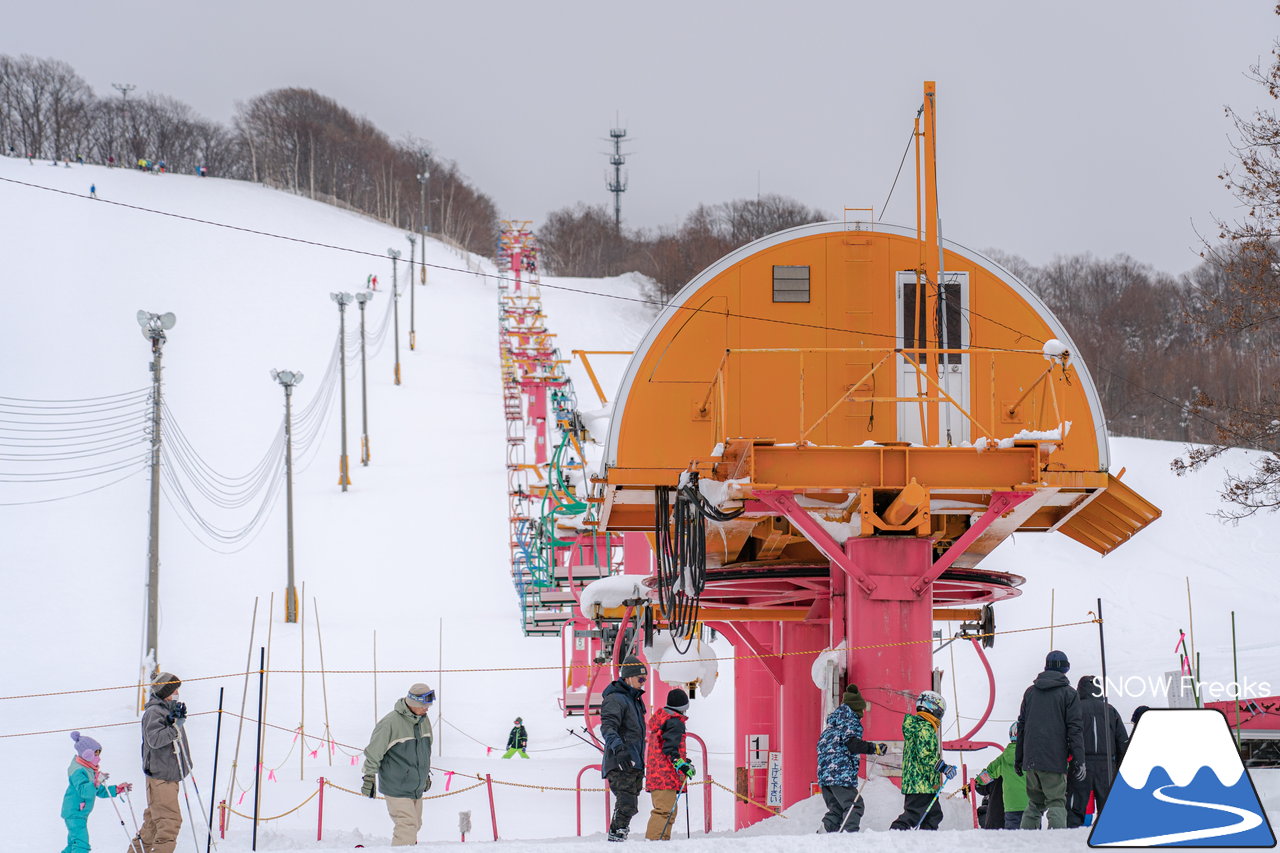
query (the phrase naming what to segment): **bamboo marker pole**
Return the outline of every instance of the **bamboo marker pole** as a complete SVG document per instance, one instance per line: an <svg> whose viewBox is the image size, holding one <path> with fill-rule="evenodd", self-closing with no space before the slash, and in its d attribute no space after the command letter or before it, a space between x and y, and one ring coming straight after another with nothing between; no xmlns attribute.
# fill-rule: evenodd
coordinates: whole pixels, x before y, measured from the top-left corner
<svg viewBox="0 0 1280 853"><path fill-rule="evenodd" d="M268 631L265 649L265 661L263 665L262 688L262 699L261 718L265 719L269 695L269 689L270 683L269 674L271 667L272 644L274 620L272 616L274 612L274 592L269 596L268 621Z"/></svg>
<svg viewBox="0 0 1280 853"><path fill-rule="evenodd" d="M331 744L332 739L329 718L327 699L327 680L323 644L318 607L318 603L313 596L313 605L317 636L317 640L320 660L322 691L325 725L325 738L330 742L330 746L327 750L328 754L329 765L332 766L333 751Z"/></svg>
<svg viewBox="0 0 1280 853"><path fill-rule="evenodd" d="M372 674L373 680L374 721L376 725L379 718L378 713L379 709L378 696L377 657L377 635L376 628L373 632L373 672Z"/></svg>
<svg viewBox="0 0 1280 853"><path fill-rule="evenodd" d="M1054 615L1056 599L1056 588L1051 588L1051 603L1049 624L1050 628L1050 651L1054 650Z"/></svg>
<svg viewBox="0 0 1280 853"><path fill-rule="evenodd" d="M1196 682L1200 681L1199 663L1194 636L1194 624L1191 591L1189 576L1186 576L1186 582L1189 620L1188 625L1188 631L1190 644L1189 653L1189 662L1195 664L1195 669L1192 674Z"/></svg>
<svg viewBox="0 0 1280 853"><path fill-rule="evenodd" d="M305 772L304 761L306 752L305 731L305 676L306 672L305 659L305 580L301 584L300 600L304 604L297 608L298 613L300 640L300 720L299 724L300 756L300 781L305 781Z"/></svg>
<svg viewBox="0 0 1280 853"><path fill-rule="evenodd" d="M1240 703L1243 698L1241 688L1238 670L1238 658L1236 636L1236 626L1235 611L1231 611L1232 641L1233 669L1233 677L1236 687L1234 701L1236 726L1235 736L1237 751L1241 749L1240 723Z"/></svg>
<svg viewBox="0 0 1280 853"><path fill-rule="evenodd" d="M440 616L438 626L438 658L437 691L437 729L436 736L437 756L442 756L443 724L443 618Z"/></svg>
<svg viewBox="0 0 1280 853"><path fill-rule="evenodd" d="M241 746L250 672L252 668L252 651L254 643L256 627L256 616L258 611L259 597L255 597L248 650L245 671L236 742L226 800L229 803L233 802L235 786L237 782L237 776L238 758Z"/></svg>

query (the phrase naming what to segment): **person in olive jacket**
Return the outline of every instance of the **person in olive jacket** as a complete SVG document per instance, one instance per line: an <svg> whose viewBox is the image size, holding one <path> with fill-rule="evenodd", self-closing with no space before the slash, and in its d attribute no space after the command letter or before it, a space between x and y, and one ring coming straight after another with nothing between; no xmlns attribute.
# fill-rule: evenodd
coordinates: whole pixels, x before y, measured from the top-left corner
<svg viewBox="0 0 1280 853"><path fill-rule="evenodd" d="M381 791L394 826L391 846L417 845L417 836L422 824L422 797L431 786L431 751L433 739L431 725L426 715L435 698L434 690L424 683L416 683L409 690L407 695L397 701L393 709L377 723L365 751L362 794L373 799Z"/></svg>
<svg viewBox="0 0 1280 853"><path fill-rule="evenodd" d="M1085 778L1070 780L1068 786L1068 828L1083 826L1090 792L1094 794L1095 812L1099 813L1106 802L1117 771L1128 745L1129 740L1125 725L1116 709L1104 699L1101 682L1096 676L1084 676L1077 682L1077 691L1080 701L1084 750L1083 757L1086 769Z"/></svg>
<svg viewBox="0 0 1280 853"><path fill-rule="evenodd" d="M618 678L602 691L600 732L606 746L602 762L602 772L616 800L607 840L617 842L625 841L630 831L630 822L638 811L638 796L642 786L645 766L645 707L642 700L647 671L645 664L633 655L623 661Z"/></svg>
<svg viewBox="0 0 1280 853"><path fill-rule="evenodd" d="M1042 815L1047 812L1049 829L1067 828L1067 773L1077 780L1085 778L1085 760L1080 703L1077 692L1066 677L1070 662L1064 652L1054 650L1047 655L1044 669L1025 691L1017 723L1019 736L1016 742L1014 772L1025 775L1028 802L1020 824L1020 829L1040 829Z"/></svg>

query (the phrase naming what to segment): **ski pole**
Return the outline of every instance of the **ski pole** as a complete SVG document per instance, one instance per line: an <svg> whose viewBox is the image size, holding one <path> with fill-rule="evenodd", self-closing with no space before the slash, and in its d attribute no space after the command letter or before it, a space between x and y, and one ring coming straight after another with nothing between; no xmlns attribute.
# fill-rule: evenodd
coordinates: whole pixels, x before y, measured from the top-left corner
<svg viewBox="0 0 1280 853"><path fill-rule="evenodd" d="M180 757L180 770L183 763L190 771L193 766L187 755L185 747L182 743L181 732L179 738L174 743ZM201 821L206 827L209 841L216 850L216 843L212 843L212 829L202 809L200 813ZM191 782L197 793L197 804L201 805L201 794L193 772L190 773ZM184 794L185 796L186 776L183 777ZM192 818L193 832L195 831L195 822ZM188 797L188 810L190 813L190 806ZM198 839L197 841L197 853L198 853Z"/></svg>
<svg viewBox="0 0 1280 853"><path fill-rule="evenodd" d="M854 807L863 797L863 792L866 782L861 786L855 786L855 796L847 811L839 829L837 832L843 832L845 827ZM871 767L878 765L878 757L873 755L868 764L868 782L871 777Z"/></svg>
<svg viewBox="0 0 1280 853"><path fill-rule="evenodd" d="M111 797L110 799L117 816L122 829L126 834L129 839L129 847L132 852L134 847L133 842L134 841L133 837L129 835L128 829L123 819L123 815L119 808L115 797Z"/></svg>
<svg viewBox="0 0 1280 853"><path fill-rule="evenodd" d="M687 839L691 838L690 810L688 798L688 790L686 784L684 792L685 805L686 823L686 835Z"/></svg>
<svg viewBox="0 0 1280 853"><path fill-rule="evenodd" d="M917 831L921 826L931 810L933 806L937 801L943 786L945 785L945 781L941 783L930 801L929 806L925 809L920 818L912 828Z"/></svg>
<svg viewBox="0 0 1280 853"><path fill-rule="evenodd" d="M668 813L666 821L659 835L659 840L665 839L672 824L678 807L679 798L680 794L685 792L687 785L687 777L683 777L680 788L676 791L676 797L671 809ZM686 815L687 813L687 801L686 803Z"/></svg>
<svg viewBox="0 0 1280 853"><path fill-rule="evenodd" d="M190 823L195 849L199 853L199 844L195 821L190 802L188 789L185 775L181 775L181 782L184 799L186 803L188 815L188 822ZM177 737L173 742L175 754L179 762L179 773L183 774L184 765L189 771L190 767L185 761L181 743L183 733L180 725L178 726Z"/></svg>
<svg viewBox="0 0 1280 853"><path fill-rule="evenodd" d="M136 813L133 807L130 793L125 793L125 800L128 806L131 817L131 821L135 830L135 837L141 846L140 832L140 828L136 817ZM139 853L141 853L141 850L139 846Z"/></svg>

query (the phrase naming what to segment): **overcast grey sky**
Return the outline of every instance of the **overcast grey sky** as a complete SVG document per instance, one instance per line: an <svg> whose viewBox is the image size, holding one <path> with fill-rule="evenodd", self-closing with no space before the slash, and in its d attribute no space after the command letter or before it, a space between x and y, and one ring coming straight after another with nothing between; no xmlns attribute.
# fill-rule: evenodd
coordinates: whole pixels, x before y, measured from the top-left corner
<svg viewBox="0 0 1280 853"><path fill-rule="evenodd" d="M314 87L398 137L411 133L427 139L495 199L503 216L534 219L573 202L606 203L604 140L617 112L631 135L624 220L635 227L676 223L694 204L778 191L830 212L882 205L908 138L924 79L938 80L941 206L945 236L976 248L1001 248L1042 264L1058 253L1129 254L1172 273L1198 263L1194 225L1212 236L1212 215L1232 216L1235 204L1215 176L1231 157L1224 104L1247 110L1264 105L1264 92L1244 78L1249 65L1267 60L1280 21L1267 1L1188 2L1184 0L875 2L645 0L632 4L556 0L473 2L239 0L144 7L74 0L63 4L10 6L0 27L0 52L56 57L68 61L102 94L116 81L183 99L209 118L229 121L236 102L278 86ZM885 221L914 224L909 162Z"/></svg>

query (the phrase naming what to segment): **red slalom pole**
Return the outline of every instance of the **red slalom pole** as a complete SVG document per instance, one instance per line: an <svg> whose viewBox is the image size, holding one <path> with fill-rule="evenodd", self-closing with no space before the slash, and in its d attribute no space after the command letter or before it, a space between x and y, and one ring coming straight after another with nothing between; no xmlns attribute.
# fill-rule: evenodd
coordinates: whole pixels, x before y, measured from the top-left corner
<svg viewBox="0 0 1280 853"><path fill-rule="evenodd" d="M492 782L490 774L486 773L485 778L488 794L491 816L493 839L495 842L499 839L498 830L496 819L496 809L494 799Z"/></svg>
<svg viewBox="0 0 1280 853"><path fill-rule="evenodd" d="M317 823L317 841L322 841L324 800L324 793L326 782L325 777L319 777L319 803Z"/></svg>
<svg viewBox="0 0 1280 853"><path fill-rule="evenodd" d="M220 839L225 840L225 834L227 822L227 808L226 799L219 801L219 829Z"/></svg>

